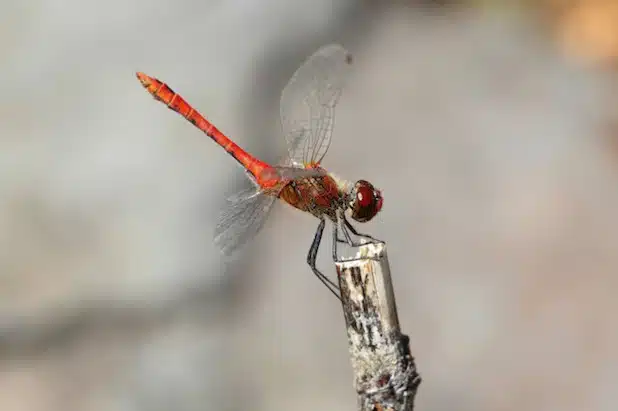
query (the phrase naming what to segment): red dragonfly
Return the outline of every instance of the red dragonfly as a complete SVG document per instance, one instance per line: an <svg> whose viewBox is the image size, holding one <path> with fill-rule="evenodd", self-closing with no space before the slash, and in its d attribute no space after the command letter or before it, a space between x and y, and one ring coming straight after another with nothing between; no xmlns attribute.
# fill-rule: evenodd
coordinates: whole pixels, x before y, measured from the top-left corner
<svg viewBox="0 0 618 411"><path fill-rule="evenodd" d="M367 235L358 233L346 218L345 212L349 210L353 219L359 222L369 221L381 210L383 202L382 193L366 180L360 180L353 184L335 176L321 167L321 162L330 145L334 122L334 111L351 65L351 55L341 45L333 44L320 48L306 60L294 74L282 92L280 110L282 129L288 144L288 154L276 165L267 164L248 153L220 131L170 87L157 79L138 72L137 77L145 88L154 98L181 115L215 141L244 167L253 185L250 189L239 192L228 199L228 205L221 214L216 227L214 241L224 254L229 255L258 233L277 198L300 210L310 213L320 220L306 260L315 274L338 298L338 286L316 268L316 258L327 218L333 223L333 259L337 262L337 243L346 243L356 248L362 243L352 239L350 232L365 242L379 241Z"/></svg>

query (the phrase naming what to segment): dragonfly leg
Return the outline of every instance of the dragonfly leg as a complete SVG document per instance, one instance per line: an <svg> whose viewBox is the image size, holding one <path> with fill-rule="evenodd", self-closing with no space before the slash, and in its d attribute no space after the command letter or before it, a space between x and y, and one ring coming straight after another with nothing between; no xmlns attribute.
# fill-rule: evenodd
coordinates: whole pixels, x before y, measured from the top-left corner
<svg viewBox="0 0 618 411"><path fill-rule="evenodd" d="M339 230L336 228L338 227L337 225L333 225L334 229L333 234L333 247L335 247L336 243L348 244L346 243L348 243L346 239L344 238L340 238L339 235Z"/></svg>
<svg viewBox="0 0 618 411"><path fill-rule="evenodd" d="M337 224L333 224L333 233L332 252L332 256L334 261L338 261L340 259L338 258L337 245L338 243L342 243L345 244L346 240L339 238L339 233L338 226Z"/></svg>
<svg viewBox="0 0 618 411"><path fill-rule="evenodd" d="M364 244L371 243L379 243L380 241L368 235L362 234L357 231L349 222L343 213L338 213L338 223L339 227L345 238L345 242L349 245L353 247L359 247ZM356 236L367 240L369 241L364 242L354 241L350 235L350 232Z"/></svg>
<svg viewBox="0 0 618 411"><path fill-rule="evenodd" d="M325 226L325 219L321 218L312 243L307 256L307 262L316 276L328 289L332 293L340 300L341 300L339 293L339 287L331 280L318 270L316 266L316 262L317 254L323 233ZM333 246L335 251L336 247L337 246ZM336 230L335 233L336 236Z"/></svg>
<svg viewBox="0 0 618 411"><path fill-rule="evenodd" d="M333 235L333 259L336 261L346 261L350 259L340 258L337 252L337 243L342 243L354 248L358 248L367 244L375 244L382 243L382 241L370 236L358 232L349 222L345 217L345 215L339 215L339 220L335 227ZM351 233L358 237L365 239L365 242L355 241L350 234ZM344 239L340 239L339 236L338 231L343 232ZM370 257L370 259L377 259L374 257ZM358 258L359 257L354 257L351 259Z"/></svg>
<svg viewBox="0 0 618 411"><path fill-rule="evenodd" d="M345 239L347 243L348 244L353 247L358 247L363 244L353 241L348 231L346 223L346 226L342 226L341 229L344 235ZM347 223L347 222L344 215L343 220L343 221Z"/></svg>
<svg viewBox="0 0 618 411"><path fill-rule="evenodd" d="M343 220L346 227L355 235L362 238L368 239L370 243L377 243L382 242L368 235L364 234L358 232L347 219L343 215Z"/></svg>

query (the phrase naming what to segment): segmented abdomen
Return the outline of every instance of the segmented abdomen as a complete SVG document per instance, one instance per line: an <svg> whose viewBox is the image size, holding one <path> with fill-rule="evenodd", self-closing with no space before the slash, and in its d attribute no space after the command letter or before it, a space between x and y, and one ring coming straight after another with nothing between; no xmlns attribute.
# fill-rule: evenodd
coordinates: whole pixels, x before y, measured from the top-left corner
<svg viewBox="0 0 618 411"><path fill-rule="evenodd" d="M206 119L177 93L171 89L168 85L153 77L148 76L142 73L137 73L138 78L146 90L156 99L167 105L167 107L181 115L211 138L224 149L251 173L260 182L262 182L260 178L264 170L270 168L270 166L252 156L236 144L219 130L210 122Z"/></svg>

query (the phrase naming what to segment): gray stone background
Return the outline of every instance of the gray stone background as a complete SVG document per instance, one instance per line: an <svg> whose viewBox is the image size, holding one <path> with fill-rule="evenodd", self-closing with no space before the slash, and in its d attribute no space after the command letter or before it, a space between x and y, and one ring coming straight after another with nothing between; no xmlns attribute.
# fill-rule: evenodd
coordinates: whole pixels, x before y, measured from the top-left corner
<svg viewBox="0 0 618 411"><path fill-rule="evenodd" d="M403 331L409 335L423 380L417 399L417 410L458 410L615 411L618 405L617 317L618 173L615 148L607 144L605 122L614 103L615 79L564 57L527 15L514 10L481 12L470 9L429 8L405 2L230 0L1 1L0 9L0 411L356 410L341 307L312 276L304 261L317 221L279 204L260 235L236 262L224 263L212 246L211 232L225 196L248 184L234 161L175 114L151 100L134 77L138 69L166 81L238 143L270 161L285 150L278 126L278 100L281 89L301 61L322 44L341 41L355 56L354 71L338 107L334 141L323 165L352 180L367 178L383 189L386 204L379 218L362 228L387 241ZM328 237L318 263L332 272Z"/></svg>

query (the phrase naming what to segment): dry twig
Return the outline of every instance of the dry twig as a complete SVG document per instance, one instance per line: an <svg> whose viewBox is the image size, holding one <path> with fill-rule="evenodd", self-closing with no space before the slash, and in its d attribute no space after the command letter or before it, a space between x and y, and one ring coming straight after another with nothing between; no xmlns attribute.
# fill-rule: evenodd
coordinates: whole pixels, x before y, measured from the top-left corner
<svg viewBox="0 0 618 411"><path fill-rule="evenodd" d="M413 410L416 391L421 381L409 348L409 338L400 332L400 330L385 243L362 244L355 258L336 262L337 269L352 364L355 376L355 384L358 395L359 411L409 411Z"/></svg>

